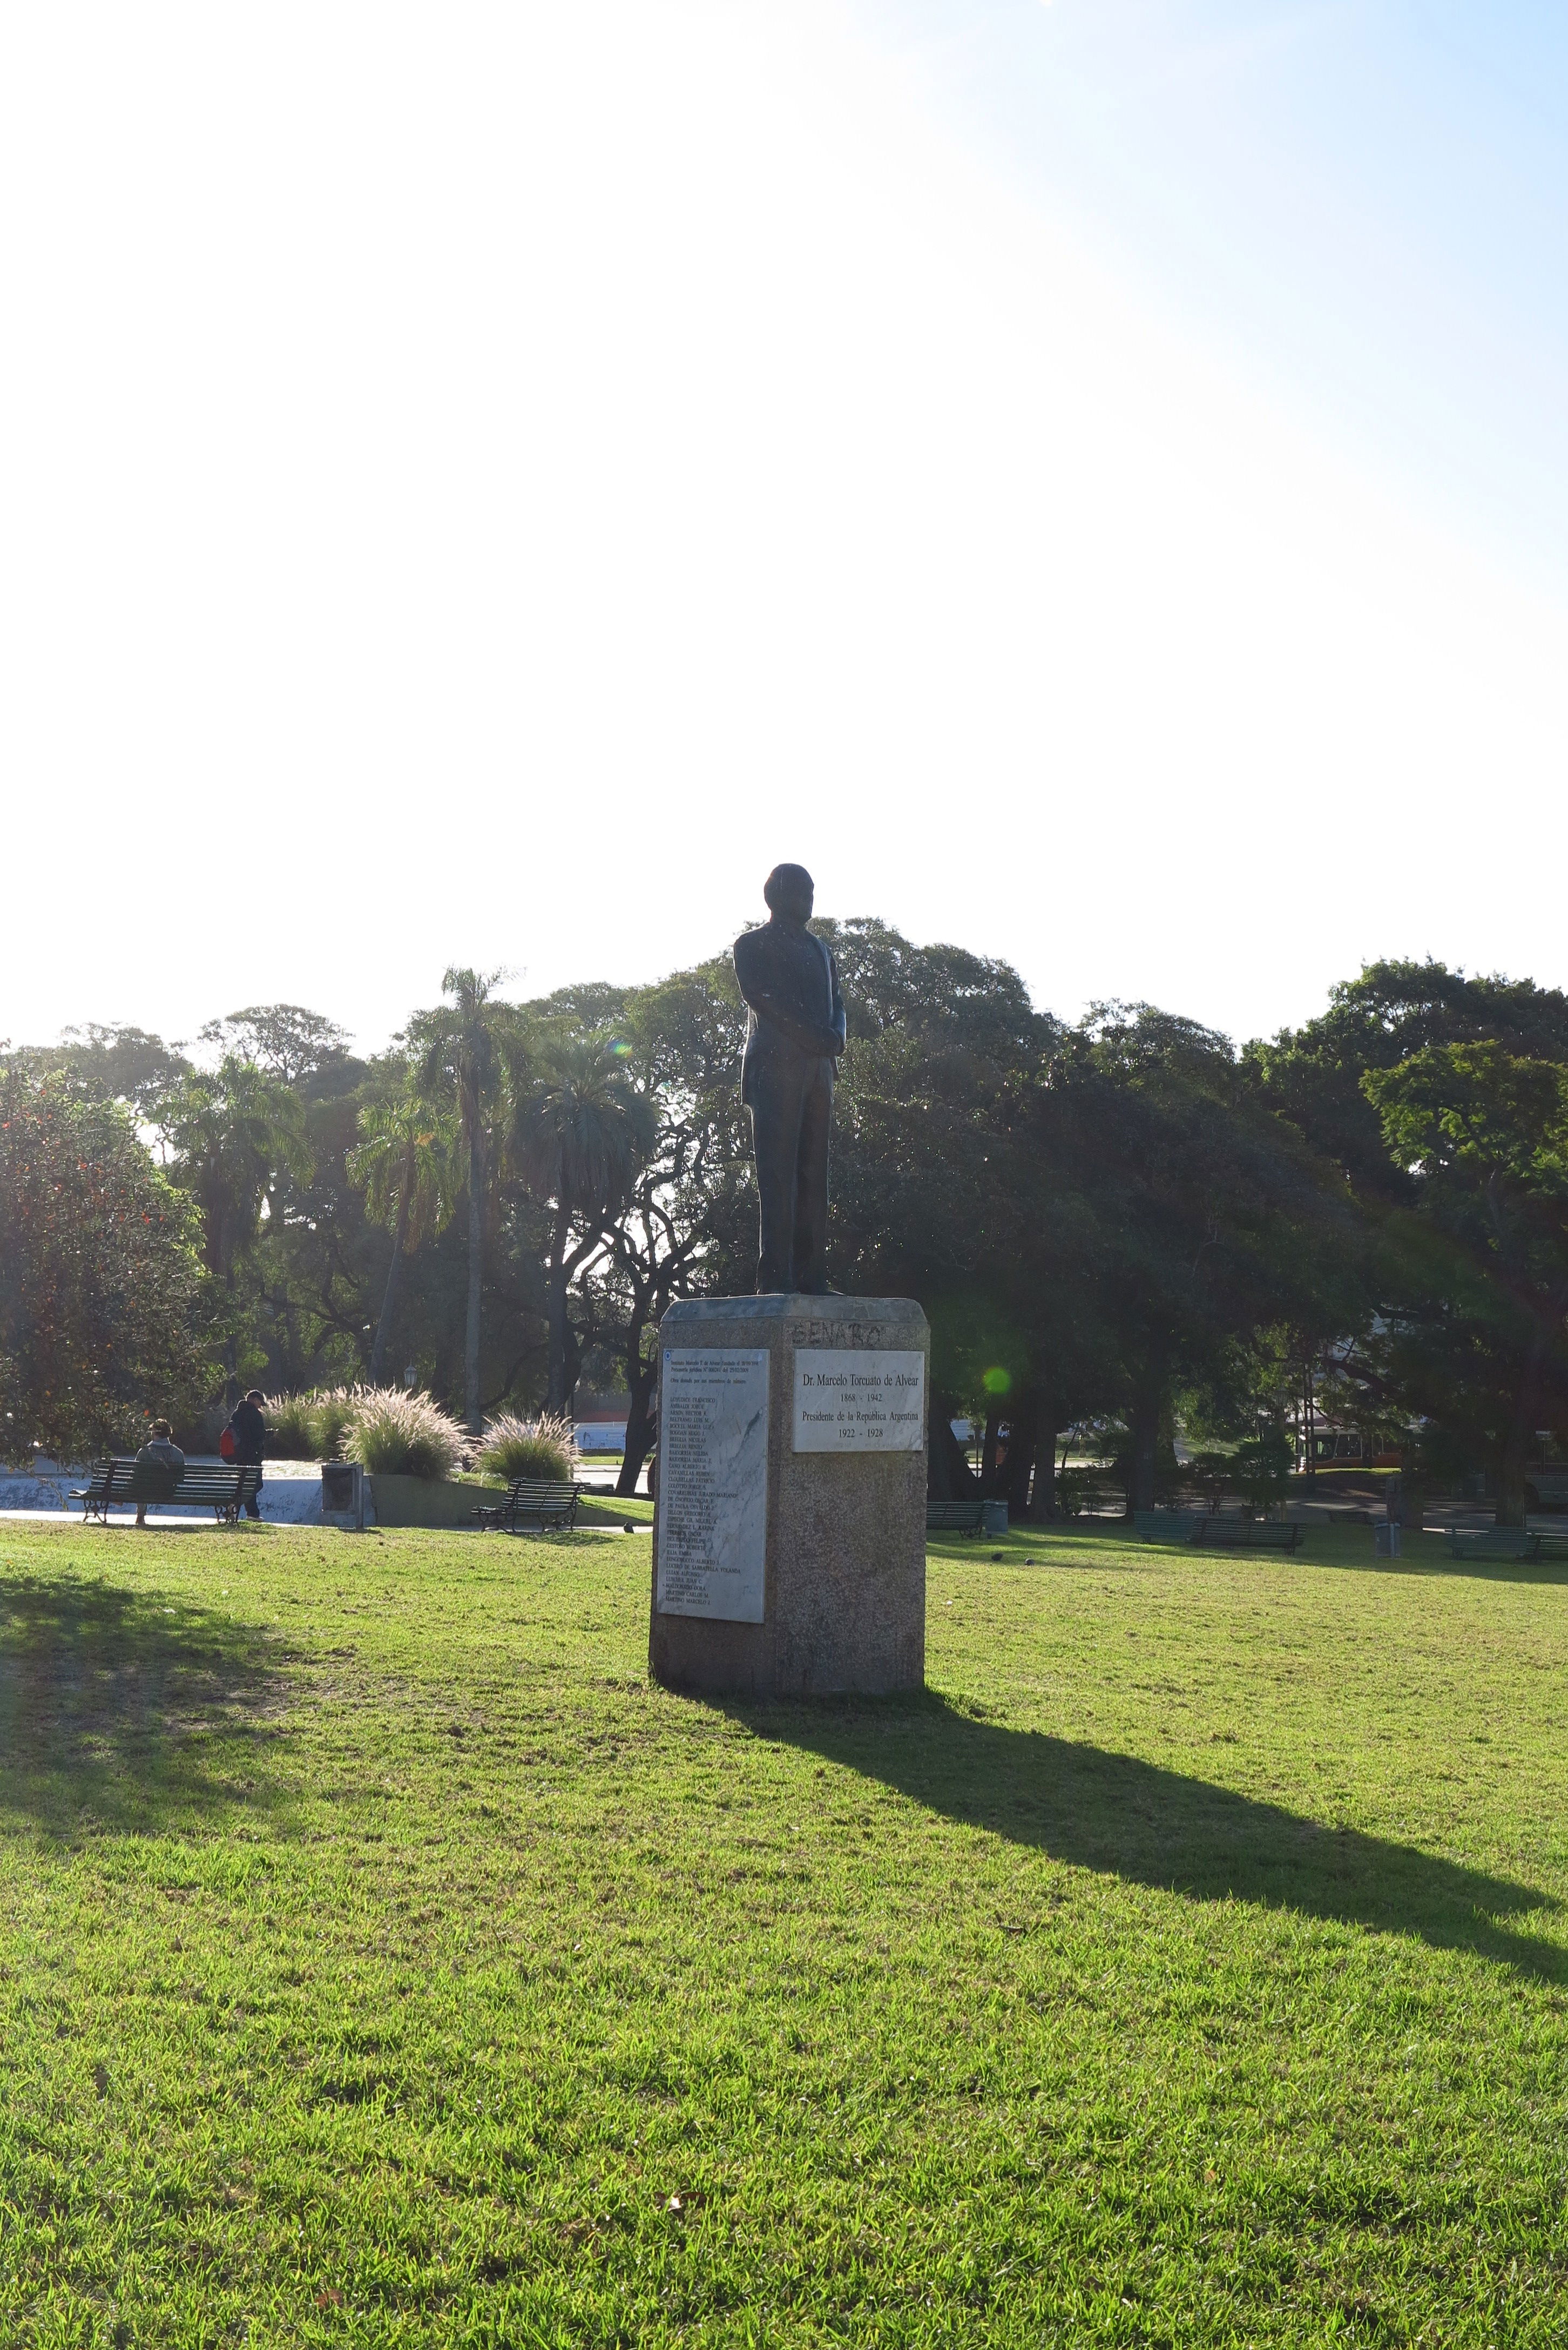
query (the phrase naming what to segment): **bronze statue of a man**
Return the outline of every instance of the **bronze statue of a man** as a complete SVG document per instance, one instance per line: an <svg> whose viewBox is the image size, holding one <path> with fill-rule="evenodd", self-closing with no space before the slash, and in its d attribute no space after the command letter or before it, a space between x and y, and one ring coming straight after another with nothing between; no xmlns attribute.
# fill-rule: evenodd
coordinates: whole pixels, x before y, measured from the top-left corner
<svg viewBox="0 0 1568 2350"><path fill-rule="evenodd" d="M813 879L800 865L781 864L769 876L763 891L771 914L766 925L742 934L733 947L737 981L749 1012L741 1097L751 1112L760 1205L757 1293L824 1293L828 1140L836 1065L846 1045L846 1016L834 960L827 947L806 929L814 906Z"/></svg>

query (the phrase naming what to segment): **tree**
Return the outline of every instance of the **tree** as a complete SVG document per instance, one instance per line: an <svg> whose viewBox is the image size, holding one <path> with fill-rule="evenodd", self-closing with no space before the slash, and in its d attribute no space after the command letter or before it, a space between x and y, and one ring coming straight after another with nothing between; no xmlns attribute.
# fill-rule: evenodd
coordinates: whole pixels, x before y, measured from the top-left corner
<svg viewBox="0 0 1568 2350"><path fill-rule="evenodd" d="M369 1103L359 1113L360 1143L348 1156L349 1177L364 1189L369 1214L392 1229L392 1251L367 1376L372 1388L380 1383L400 1270L405 1257L443 1229L455 1211L458 1179L458 1137L455 1120L410 1089L392 1100Z"/></svg>
<svg viewBox="0 0 1568 2350"><path fill-rule="evenodd" d="M723 1287L731 1267L754 1256L754 1205L744 1197L751 1184L750 1159L737 1080L746 1018L729 960L723 957L627 996L615 1034L631 1048L621 1060L622 1075L648 1103L654 1130L610 1233L611 1261L603 1278L618 1308L619 1357L628 1392L627 1435L617 1492L633 1493L654 1437L652 1401L658 1376L657 1327L671 1301L713 1281Z"/></svg>
<svg viewBox="0 0 1568 2350"><path fill-rule="evenodd" d="M293 1080L311 1164L303 1176L285 1167L269 1199L269 1212L244 1263L247 1283L253 1293L254 1336L266 1355L265 1381L279 1388L363 1379L374 1326L372 1305L385 1280L385 1249L381 1233L366 1218L362 1194L348 1174L347 1159L358 1139L358 1109L370 1073L366 1065L346 1055L332 1056Z"/></svg>
<svg viewBox="0 0 1568 2350"><path fill-rule="evenodd" d="M410 1026L410 1042L417 1048L417 1088L429 1097L445 1089L455 1100L467 1180L468 1263L464 1347L464 1418L470 1433L480 1434L483 1423L480 1377L481 1305L484 1261L491 1121L497 1112L509 1075L515 1087L524 1068L523 1041L514 1010L493 996L502 973L452 966L443 975L442 989L451 1003L420 1016Z"/></svg>
<svg viewBox="0 0 1568 2350"><path fill-rule="evenodd" d="M89 1023L64 1029L57 1046L23 1047L7 1056L10 1065L36 1076L56 1075L73 1091L90 1100L122 1102L143 1120L151 1118L164 1092L192 1067L178 1048L166 1045L161 1038L134 1026Z"/></svg>
<svg viewBox="0 0 1568 2350"><path fill-rule="evenodd" d="M1417 1482L1434 1470L1450 1475L1484 1463L1499 1482L1502 1512L1523 1510L1522 1451L1533 1432L1515 1418L1550 1410L1527 1399L1535 1379L1551 1395L1556 1343L1548 1331L1552 1284L1546 1180L1552 1070L1568 1065L1568 994L1525 981L1470 976L1435 962L1376 962L1332 993L1328 1012L1303 1028L1247 1048L1266 1098L1337 1166L1374 1238L1369 1305L1333 1351L1332 1378L1344 1408L1388 1434L1404 1433L1407 1465ZM1527 1066L1549 1073L1526 1082Z"/></svg>
<svg viewBox="0 0 1568 2350"><path fill-rule="evenodd" d="M1262 1095L1251 1066L1237 1061L1226 1039L1151 1006L1098 1006L1054 1055L1036 1097L1042 1173L1054 1191L1076 1192L1100 1353L1115 1352L1118 1404L1128 1419L1129 1510L1152 1507L1162 1441L1168 1444L1177 1391L1197 1381L1236 1388L1239 1358L1257 1358L1277 1324L1341 1326L1360 1306L1365 1237L1344 1189Z"/></svg>
<svg viewBox="0 0 1568 2350"><path fill-rule="evenodd" d="M153 1409L179 1419L197 1409L213 1370L192 1206L157 1167L122 1110L77 1097L60 1077L36 1079L12 1069L0 1081L0 1404L6 1450L16 1452L36 1440L60 1456L136 1440Z"/></svg>
<svg viewBox="0 0 1568 2350"><path fill-rule="evenodd" d="M346 1032L331 1019L297 1004L281 1003L247 1007L205 1024L199 1033L202 1042L219 1047L225 1055L251 1061L291 1087L345 1055L348 1041Z"/></svg>
<svg viewBox="0 0 1568 2350"><path fill-rule="evenodd" d="M1568 1064L1511 1054L1497 1041L1427 1045L1391 1069L1369 1071L1363 1081L1393 1159L1413 1189L1412 1204L1394 1219L1407 1275L1381 1347L1384 1358L1408 1401L1484 1448L1497 1479L1499 1523L1525 1523L1527 1457L1542 1423L1568 1435Z"/></svg>
<svg viewBox="0 0 1568 2350"><path fill-rule="evenodd" d="M614 1038L556 1035L541 1042L536 1055L537 1076L517 1101L512 1144L525 1183L550 1211L545 1264L548 1346L546 1409L558 1414L567 1409L575 1379L566 1296L571 1281L611 1246L611 1228L627 1203L635 1174L653 1139L656 1117L649 1097L637 1090L622 1063L625 1048Z"/></svg>
<svg viewBox="0 0 1568 2350"><path fill-rule="evenodd" d="M237 1345L242 1310L236 1293L239 1259L255 1240L284 1172L306 1176L312 1164L300 1103L289 1087L257 1066L230 1055L211 1074L194 1073L180 1081L163 1098L159 1120L172 1159L173 1180L193 1199L200 1215L203 1260L215 1285L224 1293L227 1322L223 1353L232 1403L238 1365Z"/></svg>
<svg viewBox="0 0 1568 2350"><path fill-rule="evenodd" d="M1283 1428L1276 1423L1262 1425L1257 1432L1240 1440L1231 1457L1231 1474L1252 1514L1265 1518L1271 1506L1285 1499L1293 1463L1293 1446Z"/></svg>
<svg viewBox="0 0 1568 2350"><path fill-rule="evenodd" d="M1328 1011L1299 1030L1284 1030L1273 1043L1253 1042L1241 1056L1255 1068L1269 1105L1293 1123L1316 1151L1338 1163L1351 1187L1365 1201L1409 1202L1410 1180L1388 1151L1380 1117L1362 1081L1366 1073L1392 1068L1429 1046L1493 1041L1525 1057L1568 1062L1568 993L1501 977L1472 977L1429 960L1377 962L1331 991Z"/></svg>
<svg viewBox="0 0 1568 2350"><path fill-rule="evenodd" d="M918 947L882 923L823 924L838 959L851 1035L838 1089L830 1230L833 1277L853 1290L919 1296L932 1321L929 1478L933 1499L950 1499L974 1483L950 1422L957 1415L983 1420L982 1480L1026 1494L1042 1424L1055 1408L1041 1381L1061 1374L1059 1334L1036 1289L1021 1314L1031 1237L1042 1221L1020 1117L1057 1026L1033 1010L1024 985L1012 967L945 945ZM1005 1426L1010 1439L1002 1471L1001 1439Z"/></svg>

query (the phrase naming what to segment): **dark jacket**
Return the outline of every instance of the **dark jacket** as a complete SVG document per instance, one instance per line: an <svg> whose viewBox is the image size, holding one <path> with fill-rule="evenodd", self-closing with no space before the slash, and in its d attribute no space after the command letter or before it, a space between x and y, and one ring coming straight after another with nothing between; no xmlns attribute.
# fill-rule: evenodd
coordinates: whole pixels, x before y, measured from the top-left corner
<svg viewBox="0 0 1568 2350"><path fill-rule="evenodd" d="M141 1473L137 1482L140 1489L152 1489L148 1497L153 1498L157 1491L161 1491L165 1497L172 1495L185 1467L185 1455L170 1439L151 1439L140 1448L135 1457L135 1468Z"/></svg>
<svg viewBox="0 0 1568 2350"><path fill-rule="evenodd" d="M826 943L809 931L772 921L737 939L733 953L739 988L748 1008L748 1028L742 1065L742 1100L749 1104L763 1069L770 1064L797 1065L804 1060L824 1059L830 1084L836 1055L843 1050L846 1019L835 960Z"/></svg>
<svg viewBox="0 0 1568 2350"><path fill-rule="evenodd" d="M185 1463L184 1452L169 1439L154 1438L144 1443L139 1450L135 1457L138 1465L150 1464L165 1466L176 1473L182 1472Z"/></svg>
<svg viewBox="0 0 1568 2350"><path fill-rule="evenodd" d="M261 1464L264 1455L265 1422L260 1409L247 1400L242 1400L235 1408L230 1422L235 1440L235 1461L243 1464Z"/></svg>

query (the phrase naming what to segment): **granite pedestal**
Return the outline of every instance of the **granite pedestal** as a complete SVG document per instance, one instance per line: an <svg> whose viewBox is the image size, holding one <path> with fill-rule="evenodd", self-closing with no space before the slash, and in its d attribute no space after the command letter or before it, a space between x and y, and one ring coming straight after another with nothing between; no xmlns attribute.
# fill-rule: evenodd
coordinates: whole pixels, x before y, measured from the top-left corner
<svg viewBox="0 0 1568 2350"><path fill-rule="evenodd" d="M650 1673L665 1685L698 1691L785 1696L905 1691L923 1686L929 1324L914 1301L783 1295L680 1301L660 1324L659 1429L649 1643Z"/></svg>

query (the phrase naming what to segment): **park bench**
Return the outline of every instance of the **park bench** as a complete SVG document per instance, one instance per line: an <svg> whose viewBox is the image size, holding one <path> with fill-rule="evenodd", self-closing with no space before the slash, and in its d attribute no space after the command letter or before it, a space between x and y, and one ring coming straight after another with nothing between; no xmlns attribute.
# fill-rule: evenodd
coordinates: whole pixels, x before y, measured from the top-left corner
<svg viewBox="0 0 1568 2350"><path fill-rule="evenodd" d="M1301 1524L1250 1519L1237 1513L1209 1513L1169 1510L1137 1511L1134 1515L1135 1530L1140 1539L1215 1547L1277 1548L1294 1554L1305 1537Z"/></svg>
<svg viewBox="0 0 1568 2350"><path fill-rule="evenodd" d="M1449 1555L1456 1559L1466 1557L1534 1562L1568 1557L1568 1536L1543 1531L1494 1527L1467 1531L1449 1526Z"/></svg>
<svg viewBox="0 0 1568 2350"><path fill-rule="evenodd" d="M87 1487L72 1491L70 1499L83 1503L84 1523L94 1514L106 1523L111 1505L211 1507L218 1523L234 1523L243 1506L259 1492L263 1472L257 1464L188 1464L177 1473L160 1464L138 1464L133 1458L112 1458L94 1465Z"/></svg>
<svg viewBox="0 0 1568 2350"><path fill-rule="evenodd" d="M524 1519L541 1529L575 1527L578 1493L576 1484L568 1481L549 1481L524 1478L511 1482L504 1503L477 1506L472 1513L482 1530L518 1531Z"/></svg>
<svg viewBox="0 0 1568 2350"><path fill-rule="evenodd" d="M1156 1509L1135 1511L1134 1517L1135 1531L1140 1540L1187 1544L1197 1539L1197 1529L1202 1522L1201 1513Z"/></svg>
<svg viewBox="0 0 1568 2350"><path fill-rule="evenodd" d="M980 1533L982 1527L983 1501L978 1499L941 1502L928 1501L925 1524L929 1533Z"/></svg>
<svg viewBox="0 0 1568 2350"><path fill-rule="evenodd" d="M1293 1555L1304 1539L1305 1529L1298 1523L1247 1519L1239 1514L1224 1513L1202 1518L1194 1540L1202 1546L1241 1548L1277 1548Z"/></svg>

